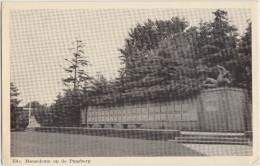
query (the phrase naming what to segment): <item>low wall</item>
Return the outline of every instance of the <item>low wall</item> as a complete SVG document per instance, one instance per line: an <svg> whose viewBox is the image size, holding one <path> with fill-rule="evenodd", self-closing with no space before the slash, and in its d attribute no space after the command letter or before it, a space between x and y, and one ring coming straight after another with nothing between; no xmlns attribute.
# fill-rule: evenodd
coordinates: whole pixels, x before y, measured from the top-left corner
<svg viewBox="0 0 260 166"><path fill-rule="evenodd" d="M167 140L171 139L172 140L181 135L179 130L160 130L140 129L109 129L101 128L103 129L93 128L83 128L63 127L37 127L36 126L35 131L42 132L65 133L70 134L80 134L96 136L118 137L127 138L134 138L150 140Z"/></svg>

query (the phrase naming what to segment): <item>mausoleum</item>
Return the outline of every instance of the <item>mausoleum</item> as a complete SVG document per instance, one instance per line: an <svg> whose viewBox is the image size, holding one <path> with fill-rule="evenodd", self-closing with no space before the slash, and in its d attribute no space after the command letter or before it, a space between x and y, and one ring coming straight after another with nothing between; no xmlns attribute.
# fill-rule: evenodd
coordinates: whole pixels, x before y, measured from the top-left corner
<svg viewBox="0 0 260 166"><path fill-rule="evenodd" d="M242 132L251 130L250 105L247 100L246 92L242 89L225 87L217 87L219 88L214 88L203 90L196 97L179 100L163 102L150 102L134 104L129 104L110 106L90 106L81 108L81 122L82 126L90 128L127 128L164 129L172 130L193 131L229 132Z"/></svg>

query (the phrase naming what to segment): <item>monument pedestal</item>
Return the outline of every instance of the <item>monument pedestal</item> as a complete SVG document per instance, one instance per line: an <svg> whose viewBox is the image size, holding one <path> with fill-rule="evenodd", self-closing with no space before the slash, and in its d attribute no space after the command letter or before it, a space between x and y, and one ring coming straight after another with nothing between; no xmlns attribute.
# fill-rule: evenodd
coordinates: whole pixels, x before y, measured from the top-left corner
<svg viewBox="0 0 260 166"><path fill-rule="evenodd" d="M37 121L35 117L36 116L31 116L29 120L29 126L28 124L27 129L31 129L37 127L41 127L41 126Z"/></svg>
<svg viewBox="0 0 260 166"><path fill-rule="evenodd" d="M247 109L246 106L245 94L243 90L237 88L220 87L201 91L201 100L202 104L201 115L200 120L201 126L201 130L205 131L220 132L245 132L245 122L244 115L246 114L245 110Z"/></svg>

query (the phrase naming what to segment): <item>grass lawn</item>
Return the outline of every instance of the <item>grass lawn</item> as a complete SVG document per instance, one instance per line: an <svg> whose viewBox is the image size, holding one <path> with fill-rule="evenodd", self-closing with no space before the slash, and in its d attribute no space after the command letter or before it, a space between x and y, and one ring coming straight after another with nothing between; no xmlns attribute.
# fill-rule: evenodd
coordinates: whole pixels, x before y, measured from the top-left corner
<svg viewBox="0 0 260 166"><path fill-rule="evenodd" d="M150 140L132 139L113 137L89 136L88 135L72 134L55 133L27 131L25 132L11 132L11 156L14 157L112 157L145 156L202 156L203 154L197 151L177 143L164 141Z"/></svg>

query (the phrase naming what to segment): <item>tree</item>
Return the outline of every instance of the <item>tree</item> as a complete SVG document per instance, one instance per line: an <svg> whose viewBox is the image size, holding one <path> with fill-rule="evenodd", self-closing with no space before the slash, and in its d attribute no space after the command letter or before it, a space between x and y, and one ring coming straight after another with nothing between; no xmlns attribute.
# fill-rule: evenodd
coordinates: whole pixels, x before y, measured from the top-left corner
<svg viewBox="0 0 260 166"><path fill-rule="evenodd" d="M20 91L15 86L13 82L11 82L10 85L10 99L11 109L17 107L18 107L19 103L23 100L18 100L18 96L21 94L17 91Z"/></svg>
<svg viewBox="0 0 260 166"><path fill-rule="evenodd" d="M69 85L73 84L73 91L76 91L83 87L85 82L91 79L86 72L85 73L84 67L88 65L88 61L84 59L84 51L83 49L85 45L81 40L76 40L76 46L77 47L68 49L73 51L73 57L71 60L65 59L66 61L70 63L68 67L63 69L65 70L65 71L71 75L67 78L63 79L63 81L66 86L71 86Z"/></svg>
<svg viewBox="0 0 260 166"><path fill-rule="evenodd" d="M238 53L238 63L240 76L238 79L238 83L239 87L241 87L247 89L249 96L251 99L252 91L252 24L251 20L248 20L248 26L246 30L246 33L243 35L239 44Z"/></svg>
<svg viewBox="0 0 260 166"><path fill-rule="evenodd" d="M183 19L179 19L178 17L174 17L170 20L162 21L153 21L149 20L142 25L138 24L135 28L130 30L129 34L129 38L126 39L125 49L119 49L122 55L121 57L122 63L126 66L121 71L120 78L116 80L119 87L118 89L122 94L116 96L120 96L123 100L127 100L131 98L135 98L135 100L140 100L144 99L144 88L147 86L151 86L152 82L145 81L144 81L148 75L154 78L163 73L158 73L155 75L151 74L151 65L156 65L151 62L155 62L157 57L153 56L153 52L158 52L157 50L161 42L170 38L176 34L183 32L188 26L188 22ZM157 82L161 79L156 78ZM156 69L152 70L155 72ZM154 68L157 66L152 66ZM156 82L155 79L153 82Z"/></svg>
<svg viewBox="0 0 260 166"><path fill-rule="evenodd" d="M236 82L238 75L236 59L237 61L237 55L236 51L238 40L238 36L237 29L234 25L230 25L230 21L228 17L228 13L222 10L218 10L212 13L215 15L214 21L210 22L200 23L199 31L200 33L200 47L199 45L201 55L200 60L205 72L205 77L217 78L218 74L217 65L222 66L231 72L230 79L233 84L232 86L236 86Z"/></svg>
<svg viewBox="0 0 260 166"><path fill-rule="evenodd" d="M78 95L75 95L74 91L69 89L70 90L66 90L64 96L61 96L61 94L58 95L56 100L55 100L56 102L53 107L54 111L54 125L57 126L61 126L65 127L72 126L79 126L80 120L80 102L81 102Z"/></svg>
<svg viewBox="0 0 260 166"><path fill-rule="evenodd" d="M11 128L13 128L17 127L17 121L18 107L19 103L23 100L18 100L18 97L20 93L18 92L19 90L15 86L13 82L11 82L10 85L10 105L11 121Z"/></svg>
<svg viewBox="0 0 260 166"><path fill-rule="evenodd" d="M65 93L63 97L56 100L55 111L59 111L61 112L56 113L55 117L59 119L59 125L66 126L78 126L80 121L80 103L82 103L83 98L87 97L88 91L88 82L92 79L86 72L84 68L88 65L88 61L84 59L84 49L83 49L85 45L81 40L76 40L76 47L70 49L68 49L72 51L73 58L72 56L71 60L65 59L69 64L69 65L70 66L62 68L70 75L68 78L63 79L64 85L70 88L66 89L65 88ZM71 88L71 85L73 85L73 88ZM86 101L85 104L87 104Z"/></svg>
<svg viewBox="0 0 260 166"><path fill-rule="evenodd" d="M148 55L149 51L157 48L161 40L165 39L176 33L183 32L188 26L188 22L183 19L176 17L174 17L170 20L163 21L159 20L153 21L149 20L142 25L138 24L134 29L130 29L129 38L125 39L125 49L119 49L122 55L121 58L123 64L125 65L124 74L126 74L129 80L129 81L133 81L142 77L146 73L139 74L138 70L143 64Z"/></svg>
<svg viewBox="0 0 260 166"><path fill-rule="evenodd" d="M180 32L175 34L168 38L163 40L159 43L158 48L150 50L148 53L147 57L144 61L142 66L137 67L136 74L144 75L138 79L138 76L133 82L126 82L130 88L125 90L124 97L140 101L145 100L158 100L163 99L164 101L168 99L178 99L189 96L197 94L200 89L200 84L198 83L201 79L202 73L198 70L197 70L198 48L199 35L197 31L193 29L190 29L185 32Z"/></svg>

